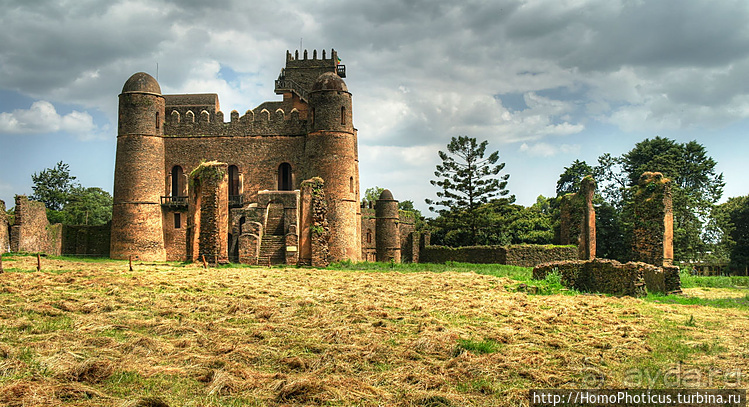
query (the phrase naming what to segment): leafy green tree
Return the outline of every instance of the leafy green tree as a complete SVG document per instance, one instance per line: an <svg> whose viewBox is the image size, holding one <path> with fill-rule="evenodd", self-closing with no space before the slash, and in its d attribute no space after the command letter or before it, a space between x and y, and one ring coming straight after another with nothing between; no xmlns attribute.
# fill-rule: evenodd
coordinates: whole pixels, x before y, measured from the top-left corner
<svg viewBox="0 0 749 407"><path fill-rule="evenodd" d="M69 199L62 211L64 224L87 225L101 225L105 224L111 220L112 212L112 196L107 192L97 187L84 188L79 186L73 189L69 196Z"/></svg>
<svg viewBox="0 0 749 407"><path fill-rule="evenodd" d="M431 211L435 211L434 205L444 207L437 211L447 224L457 229L453 234L461 234L460 242L464 245L472 245L477 244L480 226L486 224L485 211L480 211L480 207L499 197L507 195L506 187L509 174L499 175L505 164L501 163L497 164L499 157L498 150L485 157L488 141L478 143L476 139L465 136L453 137L447 148L447 152L438 151L443 164L438 164L434 173L438 179L429 181L434 185L442 189L436 193L438 200L425 199Z"/></svg>
<svg viewBox="0 0 749 407"><path fill-rule="evenodd" d="M362 198L362 202L363 204L367 202L376 202L376 201L384 190L386 188L377 187L379 186L373 186L375 187L368 188L366 189L363 197Z"/></svg>
<svg viewBox="0 0 749 407"><path fill-rule="evenodd" d="M749 196L742 196L730 198L723 204L716 206L713 216L714 225L720 229L718 236L720 240L716 242L714 251L715 255L718 260L729 258L731 268L737 269L744 274L749 266Z"/></svg>
<svg viewBox="0 0 749 407"><path fill-rule="evenodd" d="M575 193L579 191L581 181L585 176L594 174L593 168L584 161L576 160L569 167L565 167L565 171L561 174L556 186L556 193L558 197L571 193Z"/></svg>
<svg viewBox="0 0 749 407"><path fill-rule="evenodd" d="M674 254L677 259L693 259L701 257L706 249L702 237L706 223L714 206L721 197L724 185L723 176L715 173L716 161L708 156L705 147L695 141L679 143L667 138L657 137L653 139L646 139L636 145L632 150L621 157L621 167L628 180L628 188L636 185L641 174L646 171L660 172L673 181L672 194L674 218ZM628 200L626 190L622 200Z"/></svg>
<svg viewBox="0 0 749 407"><path fill-rule="evenodd" d="M61 161L52 168L48 168L38 173L32 175L33 186L32 188L34 192L30 198L37 201L43 202L48 210L54 211L58 211L62 210L74 188L80 186L75 182L76 177L70 175L69 166Z"/></svg>

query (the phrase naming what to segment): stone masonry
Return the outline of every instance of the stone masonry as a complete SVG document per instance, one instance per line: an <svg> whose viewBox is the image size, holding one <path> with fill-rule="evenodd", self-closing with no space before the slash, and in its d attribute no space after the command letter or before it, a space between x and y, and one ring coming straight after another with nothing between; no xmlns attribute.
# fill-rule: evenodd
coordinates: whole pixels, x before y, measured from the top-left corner
<svg viewBox="0 0 749 407"><path fill-rule="evenodd" d="M192 260L198 251L189 237L188 210L194 195L187 179L189 172L204 161L215 161L227 164L226 198L228 202L227 225L221 227L215 241L231 249L229 256L236 261L256 261L263 256L288 263L298 261L303 238L301 228L289 219L288 213L293 207L280 208L276 203L270 202L271 212L281 213L273 224L285 230L269 233L261 229L266 220L259 205L260 196L264 191L289 193L300 189L302 180L318 177L324 180L324 193L327 207L326 218L330 228L328 246L331 261L361 259L361 236L357 134L353 124L351 95L344 81L345 67L338 64L337 52L287 53L285 65L275 83L275 93L283 96L282 100L265 102L241 114L234 110L225 117L216 94L163 95L157 80L145 73L137 73L127 80L120 95L120 102L112 229L111 256L115 258L138 258L152 260ZM237 210L258 211L261 219L251 220L245 216L244 229L240 228L242 215ZM295 204L295 217L303 216ZM261 223L260 227L250 226L251 221Z"/></svg>
<svg viewBox="0 0 749 407"><path fill-rule="evenodd" d="M11 228L10 241L10 246L11 252L28 252L45 253L51 255L60 255L62 243L62 224L50 225L47 218L45 205L41 202L29 201L27 197L23 195L17 195L15 198L15 219L14 224Z"/></svg>
<svg viewBox="0 0 749 407"><path fill-rule="evenodd" d="M634 194L634 227L632 247L632 256L634 261L640 261L658 266L673 265L673 219L671 189L671 181L658 172L646 172L641 175Z"/></svg>
<svg viewBox="0 0 749 407"><path fill-rule="evenodd" d="M227 164L216 162L206 162L198 166L190 173L191 190L189 211L191 220L188 233L189 239L188 245L191 249L193 262L203 258L213 264L228 262L228 238L221 238L228 235Z"/></svg>
<svg viewBox="0 0 749 407"><path fill-rule="evenodd" d="M4 253L9 251L10 240L10 236L8 217L6 211L5 202L2 200L0 200L0 254Z"/></svg>
<svg viewBox="0 0 749 407"><path fill-rule="evenodd" d="M593 207L593 198L596 186L592 176L585 176L581 182L581 188L578 199L581 199L582 213L582 221L580 227L580 236L578 245L579 259L584 260L592 260L596 254L596 223L595 211Z"/></svg>

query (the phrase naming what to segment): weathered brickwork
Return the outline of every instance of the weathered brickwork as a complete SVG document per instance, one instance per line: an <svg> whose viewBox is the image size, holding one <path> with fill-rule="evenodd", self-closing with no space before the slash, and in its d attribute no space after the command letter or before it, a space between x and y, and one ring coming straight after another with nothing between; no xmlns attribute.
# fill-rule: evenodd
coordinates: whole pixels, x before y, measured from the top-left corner
<svg viewBox="0 0 749 407"><path fill-rule="evenodd" d="M190 202L189 206L190 222L188 234L188 247L192 248L191 253L193 261L204 258L213 264L228 262L228 193L227 188L228 164L213 161L203 163L194 169L190 175Z"/></svg>
<svg viewBox="0 0 749 407"><path fill-rule="evenodd" d="M199 250L191 236L185 215L192 196L185 175L205 161L215 161L228 164L227 194L229 210L253 208L260 198L260 191L291 191L300 189L302 180L318 177L324 180L324 193L327 206L326 218L330 228L328 247L331 260L359 260L361 256L361 235L357 135L353 125L351 95L341 77L346 72L337 63L337 54L333 50L330 55L313 53L312 57L287 54L285 67L275 84L276 93L284 96L282 101L266 102L241 114L234 110L225 119L216 94L162 95L157 80L144 73L136 73L125 83L120 99L120 108L111 248L112 257L160 260L194 259ZM278 235L260 230L252 237L239 231L232 216L227 216L226 234L216 238L226 244L227 252L234 261L258 261L262 252L275 259L278 245L285 263L297 261L303 257L296 246L304 246L298 225L299 205L284 207L279 223L285 225L283 233ZM265 218L258 222L264 227Z"/></svg>
<svg viewBox="0 0 749 407"><path fill-rule="evenodd" d="M641 177L634 194L634 228L631 254L634 261L640 261L658 266L673 265L673 219L671 189L671 181L658 172L644 172Z"/></svg>
<svg viewBox="0 0 749 407"><path fill-rule="evenodd" d="M95 257L110 257L110 249L111 223L98 226L74 225L62 225L62 238L61 251L63 255L71 255Z"/></svg>
<svg viewBox="0 0 749 407"><path fill-rule="evenodd" d="M579 259L584 260L590 260L595 258L596 252L596 222L595 211L593 207L593 198L596 186L592 176L587 176L582 179L579 197L581 201L582 211L582 221L580 227L580 234L578 248Z"/></svg>
<svg viewBox="0 0 749 407"><path fill-rule="evenodd" d="M328 210L323 178L313 178L302 183L301 190L301 199L302 207L300 211L302 215L300 239L299 239L301 247L299 261L300 265L310 265L314 267L326 267L330 261L329 243L330 239L330 225L327 219Z"/></svg>
<svg viewBox="0 0 749 407"><path fill-rule="evenodd" d="M397 209L397 201L395 201L397 214L397 239L391 239L393 244L397 244L397 247L400 252L400 262L405 263L418 263L419 259L421 235L416 229L415 222L416 220L413 212L400 210ZM363 202L361 205L361 242L362 252L361 259L365 261L377 261L377 228L378 223L388 222L392 223L392 208L390 208L391 217L378 217L376 209L377 202ZM386 206L390 201L385 201ZM381 223L380 228L384 227ZM385 261L389 261L388 257Z"/></svg>
<svg viewBox="0 0 749 407"><path fill-rule="evenodd" d="M527 267L533 267L539 264L555 261L571 260L576 259L578 254L576 246L528 245L515 245L511 246L468 246L462 247L426 246L421 249L420 262L427 263L444 263L448 261L483 264L503 264Z"/></svg>
<svg viewBox="0 0 749 407"><path fill-rule="evenodd" d="M399 227L398 201L394 199L392 194L389 190L385 189L380 195L375 205L376 219L376 260L379 262L390 262L401 263L401 245Z"/></svg>
<svg viewBox="0 0 749 407"><path fill-rule="evenodd" d="M21 252L44 253L51 255L60 255L62 242L62 224L50 225L47 218L45 205L41 202L29 201L27 197L23 195L17 195L15 198L15 219L14 224L11 228L10 239L10 248L12 252Z"/></svg>
<svg viewBox="0 0 749 407"><path fill-rule="evenodd" d="M8 219L6 212L5 202L2 200L0 200L0 254L4 253L9 251L10 241L10 227Z"/></svg>
<svg viewBox="0 0 749 407"><path fill-rule="evenodd" d="M677 292L681 290L678 281L674 281L674 267L659 267L641 262L630 262L623 264L615 260L602 259L578 260L548 263L536 266L533 271L533 279L542 280L550 273L555 272L559 273L563 285L580 291L593 292L639 297L643 296L648 292ZM678 268L676 268L677 278L678 280Z"/></svg>

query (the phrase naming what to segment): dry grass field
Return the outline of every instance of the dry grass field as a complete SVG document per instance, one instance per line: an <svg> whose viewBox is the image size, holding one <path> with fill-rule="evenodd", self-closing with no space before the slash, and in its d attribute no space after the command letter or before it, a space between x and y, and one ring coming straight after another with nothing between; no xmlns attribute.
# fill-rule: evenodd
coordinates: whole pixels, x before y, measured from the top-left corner
<svg viewBox="0 0 749 407"><path fill-rule="evenodd" d="M518 288L517 268L504 273L498 266L482 274L467 272L473 266L403 268L371 270L284 268L209 268L180 264L137 264L131 273L126 262L43 258L43 271L36 272L36 257L6 255L3 262L6 272L0 275L0 406L274 406L297 405L368 406L526 406L528 388L745 387L749 377L749 297L746 289L699 287L685 289L685 295L639 299L571 293L542 281L540 291Z"/></svg>

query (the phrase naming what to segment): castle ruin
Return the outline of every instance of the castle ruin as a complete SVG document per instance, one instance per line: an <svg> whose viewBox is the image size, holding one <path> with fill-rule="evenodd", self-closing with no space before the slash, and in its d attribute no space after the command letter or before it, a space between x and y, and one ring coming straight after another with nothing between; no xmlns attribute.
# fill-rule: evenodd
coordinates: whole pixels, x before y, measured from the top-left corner
<svg viewBox="0 0 749 407"><path fill-rule="evenodd" d="M118 259L129 258L152 261L193 261L204 257L211 262L238 262L256 264L306 264L345 260L359 261L362 257L362 223L359 180L357 134L352 117L352 96L343 79L347 74L334 49L329 54L313 52L312 56L286 53L286 64L275 83L275 93L283 96L282 101L265 102L241 115L233 110L226 122L216 94L192 94L164 95L157 81L146 73L137 73L127 80L120 95L110 257ZM378 229L378 239L388 240L386 257L400 261L400 238L397 204L390 194L386 228ZM302 182L319 178L320 194L303 196ZM328 231L324 239L312 237L324 223ZM316 219L322 214L310 212L323 207L325 219ZM314 202L315 196L324 198L324 202Z"/></svg>

